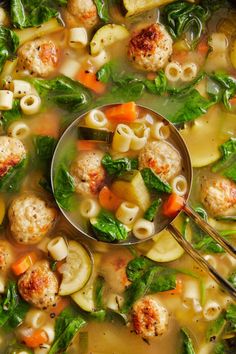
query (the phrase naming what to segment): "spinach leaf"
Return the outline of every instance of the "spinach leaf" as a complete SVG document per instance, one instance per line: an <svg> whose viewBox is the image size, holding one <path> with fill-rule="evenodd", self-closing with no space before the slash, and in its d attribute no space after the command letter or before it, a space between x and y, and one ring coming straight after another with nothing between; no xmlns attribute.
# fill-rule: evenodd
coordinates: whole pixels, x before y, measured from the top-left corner
<svg viewBox="0 0 236 354"><path fill-rule="evenodd" d="M146 186L149 190L154 190L160 192L171 193L172 189L170 185L166 182L164 181L149 168L145 168L141 170L142 177Z"/></svg>
<svg viewBox="0 0 236 354"><path fill-rule="evenodd" d="M16 55L16 51L19 45L19 39L17 35L12 31L10 29L3 26L0 26L0 71L1 73L4 64L7 59L13 59Z"/></svg>
<svg viewBox="0 0 236 354"><path fill-rule="evenodd" d="M90 91L81 84L63 76L59 76L50 80L38 79L31 79L32 83L38 92L40 97L44 99L46 103L51 103L55 104L61 108L70 112L75 113L79 112L83 109L86 109L91 102L92 98Z"/></svg>
<svg viewBox="0 0 236 354"><path fill-rule="evenodd" d="M45 175L41 177L39 181L39 185L47 192L51 194L53 194L52 188L50 180L50 176Z"/></svg>
<svg viewBox="0 0 236 354"><path fill-rule="evenodd" d="M28 160L29 159L25 158L22 160L16 165L10 168L6 175L3 176L0 180L0 191L3 192L15 192L19 191L22 181L26 174L26 172L28 165Z"/></svg>
<svg viewBox="0 0 236 354"><path fill-rule="evenodd" d="M214 354L226 354L226 350L225 346L223 342L218 342L220 343L217 343L214 349Z"/></svg>
<svg viewBox="0 0 236 354"><path fill-rule="evenodd" d="M143 256L141 256L135 258L129 262L126 268L126 273L129 280L133 282L134 281L139 279L151 268L156 266L156 263L153 261Z"/></svg>
<svg viewBox="0 0 236 354"><path fill-rule="evenodd" d="M49 160L53 159L52 158L56 143L56 139L52 137L48 136L44 136L36 135L38 136L34 136L33 140L35 148L37 158L41 160L42 161Z"/></svg>
<svg viewBox="0 0 236 354"><path fill-rule="evenodd" d="M127 238L128 237L128 233L125 227L119 220L114 217L112 213L108 212L109 211L102 210L96 218L90 220L90 223L93 231L95 235L98 240L108 242L112 242L118 240L123 240Z"/></svg>
<svg viewBox="0 0 236 354"><path fill-rule="evenodd" d="M112 156L108 153L103 156L102 160L102 164L106 171L110 176L115 177L121 176L122 173L125 172L137 169L138 167L138 159L136 158L130 158L126 157L117 159L112 159Z"/></svg>
<svg viewBox="0 0 236 354"><path fill-rule="evenodd" d="M236 304L230 304L226 311L226 313L225 317L228 322L228 331L231 331L236 332Z"/></svg>
<svg viewBox="0 0 236 354"><path fill-rule="evenodd" d="M226 322L225 319L225 313L223 312L215 319L217 320L212 321L207 329L206 336L207 341L211 341L213 340L219 335L223 328Z"/></svg>
<svg viewBox="0 0 236 354"><path fill-rule="evenodd" d="M220 152L221 156L220 160L213 165L212 170L214 172L219 172L219 171L226 177L236 182L236 138L231 138L219 147Z"/></svg>
<svg viewBox="0 0 236 354"><path fill-rule="evenodd" d="M192 341L186 329L185 328L181 328L181 332L183 340L183 346L182 353L180 354L195 354L195 351L193 346Z"/></svg>
<svg viewBox="0 0 236 354"><path fill-rule="evenodd" d="M96 5L99 18L104 22L107 23L109 22L109 18L108 3L110 3L106 0L94 0L95 5Z"/></svg>
<svg viewBox="0 0 236 354"><path fill-rule="evenodd" d="M62 163L57 169L54 179L54 192L55 198L60 207L68 211L72 209L73 206L72 197L75 191L75 186L73 177L72 177L67 169L66 165Z"/></svg>
<svg viewBox="0 0 236 354"><path fill-rule="evenodd" d="M59 17L58 6L63 6L67 4L67 0L34 0L33 2L29 0L11 0L11 5L10 9L12 22L14 27L19 28L33 27L38 26L54 17Z"/></svg>
<svg viewBox="0 0 236 354"><path fill-rule="evenodd" d="M161 95L168 91L167 86L168 82L165 74L163 70L160 70L154 80L144 80L144 83L146 87L147 91L153 94Z"/></svg>
<svg viewBox="0 0 236 354"><path fill-rule="evenodd" d="M94 294L95 304L96 310L100 310L104 308L103 297L105 282L104 278L102 276L98 276L95 281L95 283L94 288L95 286Z"/></svg>
<svg viewBox="0 0 236 354"><path fill-rule="evenodd" d="M12 109L7 111L2 111L1 116L1 120L4 130L6 131L9 125L13 122L20 119L21 118L20 101L18 100L14 100L13 103Z"/></svg>
<svg viewBox="0 0 236 354"><path fill-rule="evenodd" d="M212 75L210 75L210 79L214 81L219 85L221 92L219 97L227 109L231 109L231 105L229 101L236 93L236 79L223 73L219 73L219 72Z"/></svg>
<svg viewBox="0 0 236 354"><path fill-rule="evenodd" d="M162 200L161 198L158 199L153 201L150 206L146 211L143 217L147 220L152 222L154 219L161 204Z"/></svg>
<svg viewBox="0 0 236 354"><path fill-rule="evenodd" d="M234 287L236 288L236 269L228 278L228 280L233 286Z"/></svg>
<svg viewBox="0 0 236 354"><path fill-rule="evenodd" d="M67 309L62 312L56 320L55 333L55 339L48 353L49 354L53 354L64 353L68 348L70 344L74 337L78 332L86 323L84 319L79 315L74 315Z"/></svg>

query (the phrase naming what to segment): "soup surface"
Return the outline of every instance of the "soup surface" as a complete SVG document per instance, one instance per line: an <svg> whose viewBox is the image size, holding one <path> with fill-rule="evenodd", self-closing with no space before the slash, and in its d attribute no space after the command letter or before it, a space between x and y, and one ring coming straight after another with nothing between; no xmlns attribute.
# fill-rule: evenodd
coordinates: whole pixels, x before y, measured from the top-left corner
<svg viewBox="0 0 236 354"><path fill-rule="evenodd" d="M186 143L193 167L193 182L189 200L191 207L234 245L236 234L236 9L233 1L155 1L115 1L85 0L31 1L0 1L0 108L1 112L0 151L0 354L42 354L76 353L83 354L164 354L224 354L236 352L236 304L184 251L166 230L159 232L182 208L191 186L186 156L178 141L174 139L174 130L161 116L173 123ZM173 222L182 234L220 274L236 288L236 261L182 213ZM76 227L93 237L87 239ZM145 241L129 246L131 240ZM51 177L51 162L56 148Z"/></svg>

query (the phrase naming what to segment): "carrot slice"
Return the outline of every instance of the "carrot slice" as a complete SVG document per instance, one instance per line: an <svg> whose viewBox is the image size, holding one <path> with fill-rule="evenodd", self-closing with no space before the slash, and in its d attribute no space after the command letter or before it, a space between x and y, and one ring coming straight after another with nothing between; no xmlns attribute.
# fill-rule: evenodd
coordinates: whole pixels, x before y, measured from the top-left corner
<svg viewBox="0 0 236 354"><path fill-rule="evenodd" d="M103 94L106 90L106 85L98 80L96 74L88 71L88 70L81 69L77 75L76 76L76 80L77 80L82 84L93 91L98 94Z"/></svg>
<svg viewBox="0 0 236 354"><path fill-rule="evenodd" d="M37 256L34 252L30 252L30 253L21 257L15 262L11 265L12 270L16 276L18 276L22 274L28 270L35 262L37 260Z"/></svg>
<svg viewBox="0 0 236 354"><path fill-rule="evenodd" d="M182 210L185 204L185 199L182 197L174 193L172 193L163 205L163 215L167 216L168 217L175 217L178 213L181 209Z"/></svg>
<svg viewBox="0 0 236 354"><path fill-rule="evenodd" d="M23 334L22 336L22 340L28 348L36 348L48 342L48 337L45 331L41 329L31 330L33 331L29 330L30 331L26 334Z"/></svg>
<svg viewBox="0 0 236 354"><path fill-rule="evenodd" d="M106 118L115 123L129 123L134 121L137 117L137 108L135 102L128 102L128 103L117 105L112 107L105 110L105 111Z"/></svg>
<svg viewBox="0 0 236 354"><path fill-rule="evenodd" d="M161 292L160 294L167 295L181 294L183 290L183 283L181 279L177 279L176 282L176 287L173 289Z"/></svg>
<svg viewBox="0 0 236 354"><path fill-rule="evenodd" d="M204 56L208 53L209 49L209 46L206 40L202 40L198 45L197 48L197 52L202 55Z"/></svg>
<svg viewBox="0 0 236 354"><path fill-rule="evenodd" d="M107 186L104 186L101 190L99 194L99 200L100 204L102 207L111 211L115 211L120 205L122 201L122 200L115 195Z"/></svg>
<svg viewBox="0 0 236 354"><path fill-rule="evenodd" d="M89 151L93 150L97 148L97 143L93 141L85 140L78 140L76 144L77 146L77 150L80 151Z"/></svg>

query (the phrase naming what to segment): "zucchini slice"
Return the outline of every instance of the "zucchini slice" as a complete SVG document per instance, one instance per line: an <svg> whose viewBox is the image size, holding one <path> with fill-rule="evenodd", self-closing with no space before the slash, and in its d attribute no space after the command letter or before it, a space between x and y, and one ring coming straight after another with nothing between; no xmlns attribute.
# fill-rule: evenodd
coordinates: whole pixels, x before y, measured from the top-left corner
<svg viewBox="0 0 236 354"><path fill-rule="evenodd" d="M126 17L127 16L128 17L134 15L153 9L153 8L161 6L175 1L176 0L135 0L137 1L131 0L123 0L123 2L124 6L127 11Z"/></svg>
<svg viewBox="0 0 236 354"><path fill-rule="evenodd" d="M116 42L124 39L128 37L129 36L129 32L128 31L124 26L115 24L109 24L104 26L99 29L98 30L93 37L90 43L90 47L91 55L95 56L96 55L100 53L104 48L105 47L109 46Z"/></svg>
<svg viewBox="0 0 236 354"><path fill-rule="evenodd" d="M80 126L78 128L78 138L81 140L89 140L100 141L110 143L112 142L113 133L110 131L103 129L97 129Z"/></svg>
<svg viewBox="0 0 236 354"><path fill-rule="evenodd" d="M94 292L93 284L88 284L90 285L87 285L83 288L77 292L71 295L71 297L78 306L83 310L87 312L91 312L95 311Z"/></svg>

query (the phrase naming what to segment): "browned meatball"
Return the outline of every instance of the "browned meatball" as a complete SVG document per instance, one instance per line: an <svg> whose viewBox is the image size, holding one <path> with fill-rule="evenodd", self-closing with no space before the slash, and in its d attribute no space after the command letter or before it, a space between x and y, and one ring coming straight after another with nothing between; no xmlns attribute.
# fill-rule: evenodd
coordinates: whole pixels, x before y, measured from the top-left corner
<svg viewBox="0 0 236 354"><path fill-rule="evenodd" d="M68 2L68 6L67 6L69 13L75 16L78 20L78 21L82 23L85 27L90 28L97 24L99 19L98 17L97 10L96 6L92 0L69 0Z"/></svg>
<svg viewBox="0 0 236 354"><path fill-rule="evenodd" d="M153 298L147 296L142 298L135 303L133 307L132 316L132 321L135 333L143 337L144 338L148 338L156 336L160 336L164 334L167 330L168 326L168 313L166 309L159 302Z"/></svg>
<svg viewBox="0 0 236 354"><path fill-rule="evenodd" d="M3 271L7 269L10 265L12 261L13 255L13 251L11 246L9 242L5 240L0 240L0 270Z"/></svg>
<svg viewBox="0 0 236 354"><path fill-rule="evenodd" d="M128 54L129 59L133 62L134 65L140 69L150 71L158 71L166 65L169 58L172 53L172 40L169 34L165 29L163 25L156 23L144 28L134 35L130 41L129 45Z"/></svg>
<svg viewBox="0 0 236 354"><path fill-rule="evenodd" d="M26 156L26 151L24 146L20 140L18 139L6 136L1 136L0 139L0 178L7 174L10 169L15 166L23 160Z"/></svg>
<svg viewBox="0 0 236 354"><path fill-rule="evenodd" d="M46 309L52 306L57 303L58 299L58 293L59 287L58 280L54 272L50 270L49 262L45 260L41 260L37 262L30 268L20 277L18 281L18 285L19 291L24 300L32 304L38 308L42 309Z"/></svg>

